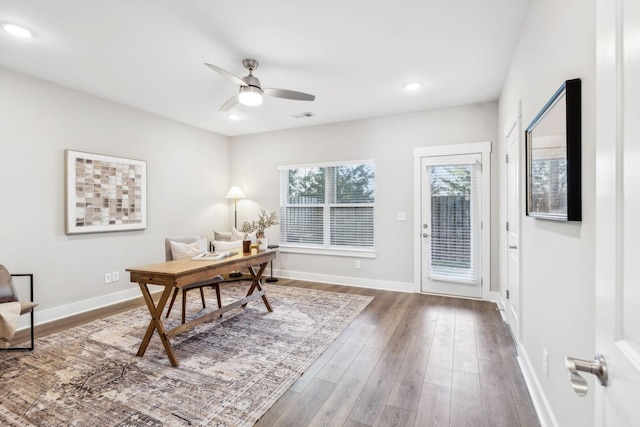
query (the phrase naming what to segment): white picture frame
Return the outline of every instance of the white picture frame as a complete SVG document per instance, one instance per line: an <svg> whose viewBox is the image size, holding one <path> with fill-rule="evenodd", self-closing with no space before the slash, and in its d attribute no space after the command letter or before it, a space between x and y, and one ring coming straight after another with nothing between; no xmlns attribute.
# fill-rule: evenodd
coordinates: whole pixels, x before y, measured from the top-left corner
<svg viewBox="0 0 640 427"><path fill-rule="evenodd" d="M147 229L146 183L146 161L70 150L65 150L66 234L78 234Z"/></svg>

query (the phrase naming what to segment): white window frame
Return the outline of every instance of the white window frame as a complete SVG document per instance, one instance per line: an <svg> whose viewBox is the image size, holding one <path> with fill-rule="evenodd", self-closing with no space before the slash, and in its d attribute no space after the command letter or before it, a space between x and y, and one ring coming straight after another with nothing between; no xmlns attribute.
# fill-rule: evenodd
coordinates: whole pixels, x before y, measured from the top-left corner
<svg viewBox="0 0 640 427"><path fill-rule="evenodd" d="M322 255L347 257L368 258L376 258L375 241L375 217L376 205L375 201L371 204L374 210L373 233L374 231L374 246L371 248L362 248L350 246L342 247L331 246L327 245L321 246L299 243L281 242L279 246L279 251L285 253L292 253ZM365 160L359 160L323 163L304 164L280 166L278 168L279 173L286 170L312 168L323 168L367 164L373 164L375 169L375 162L370 158ZM329 202L325 196L325 203L317 205L317 207L322 207L324 214L324 225L325 241L327 240L326 234L330 232L330 209L334 204ZM288 181L284 180L281 175L280 188L279 194L282 194L282 185L288 185ZM341 206L346 207L343 203Z"/></svg>

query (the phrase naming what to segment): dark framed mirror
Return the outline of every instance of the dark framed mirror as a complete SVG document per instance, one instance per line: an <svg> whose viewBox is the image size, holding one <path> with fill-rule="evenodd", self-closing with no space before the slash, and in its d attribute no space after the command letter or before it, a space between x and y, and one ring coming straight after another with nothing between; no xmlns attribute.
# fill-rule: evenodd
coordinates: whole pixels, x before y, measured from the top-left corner
<svg viewBox="0 0 640 427"><path fill-rule="evenodd" d="M526 184L527 202L526 211L528 216L544 219L567 221L581 221L581 79L566 80L537 115L525 131L526 152Z"/></svg>

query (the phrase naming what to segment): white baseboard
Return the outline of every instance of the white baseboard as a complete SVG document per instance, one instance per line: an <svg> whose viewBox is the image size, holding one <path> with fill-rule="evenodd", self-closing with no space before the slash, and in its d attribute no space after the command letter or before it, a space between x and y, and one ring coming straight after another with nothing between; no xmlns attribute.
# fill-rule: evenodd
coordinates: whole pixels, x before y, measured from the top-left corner
<svg viewBox="0 0 640 427"><path fill-rule="evenodd" d="M35 324L39 325L93 310L106 306L136 298L142 296L138 287L90 299L89 299L42 310L35 308ZM274 270L274 274L278 277L317 282L392 291L415 293L414 284L409 282L399 282L332 275L327 275L312 273L284 271ZM17 330L27 329L30 325L28 316L21 316ZM269 277L266 273L264 277Z"/></svg>
<svg viewBox="0 0 640 427"><path fill-rule="evenodd" d="M43 310L35 309L34 314L35 324L39 325L71 316L97 309L106 306L136 298L142 295L138 287L132 288L131 289L72 303ZM18 330L24 329L29 327L29 316L20 316Z"/></svg>
<svg viewBox="0 0 640 427"><path fill-rule="evenodd" d="M508 324L508 320L506 316L506 309L507 305L501 293L497 291L491 291L489 294L489 300L494 302L497 306L503 321Z"/></svg>
<svg viewBox="0 0 640 427"><path fill-rule="evenodd" d="M358 287L390 291L413 293L419 292L414 282L404 282L323 274L292 271L274 270L274 276L284 278ZM43 310L35 309L35 324L39 325L113 304L123 302L141 296L140 289L131 287L131 289L72 303ZM28 316L21 316L18 328L20 330L29 327L29 321ZM501 307L505 306L496 300L500 295L496 292L491 292L489 299L496 302ZM266 271L264 277L268 277L271 273Z"/></svg>
<svg viewBox="0 0 640 427"><path fill-rule="evenodd" d="M274 275L278 277L299 280L318 282L322 283L343 285L366 288L391 291L407 292L412 293L416 292L414 283L410 282L397 282L385 280L381 280L366 278L360 278L344 276L330 275L312 273L289 271L274 270Z"/></svg>
<svg viewBox="0 0 640 427"><path fill-rule="evenodd" d="M525 348L520 344L518 344L518 361L535 409L542 427L557 427L558 425L545 394L536 376Z"/></svg>

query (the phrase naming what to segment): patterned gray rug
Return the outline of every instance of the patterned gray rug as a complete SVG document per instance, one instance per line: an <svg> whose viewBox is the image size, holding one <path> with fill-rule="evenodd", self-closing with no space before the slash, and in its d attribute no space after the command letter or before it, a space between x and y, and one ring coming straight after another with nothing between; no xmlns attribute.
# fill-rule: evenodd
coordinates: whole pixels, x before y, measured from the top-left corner
<svg viewBox="0 0 640 427"><path fill-rule="evenodd" d="M177 368L171 366L156 333L143 358L134 356L150 320L146 307L133 310L39 339L33 352L0 352L0 426L252 426L371 301L371 297L266 284L265 288L274 311L268 313L261 300L252 301L248 306L225 313L223 320L203 324L171 340L180 364ZM245 295L248 283L227 284L222 288L223 300L230 301ZM195 316L201 308L198 291L191 291L188 298L188 312ZM175 307L165 325L170 328L179 323L181 302L178 296ZM214 305L215 297L211 289L206 299Z"/></svg>

